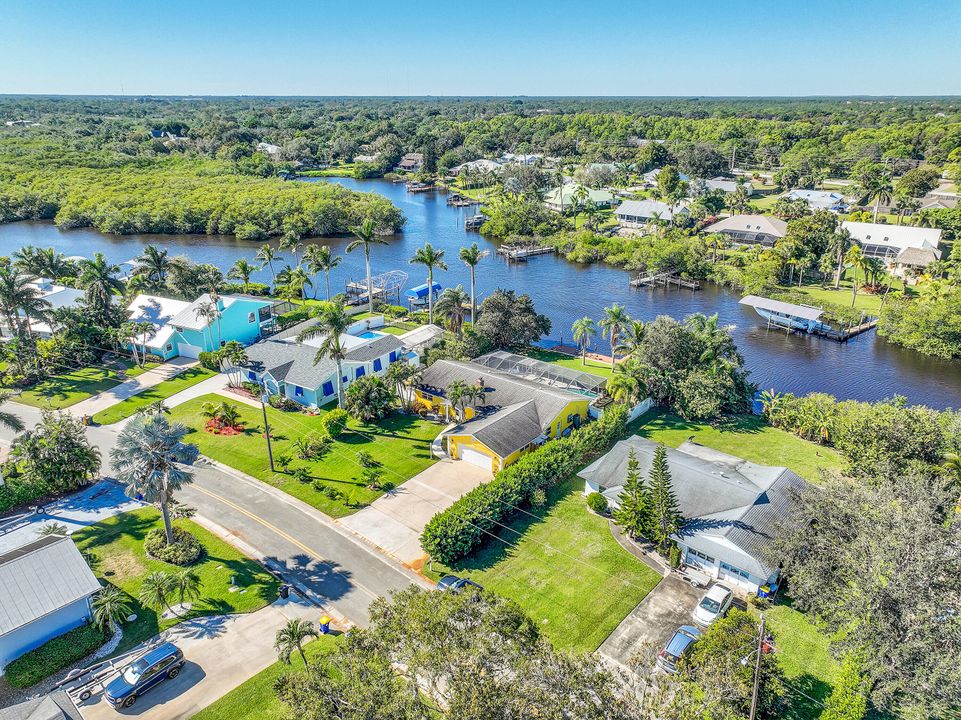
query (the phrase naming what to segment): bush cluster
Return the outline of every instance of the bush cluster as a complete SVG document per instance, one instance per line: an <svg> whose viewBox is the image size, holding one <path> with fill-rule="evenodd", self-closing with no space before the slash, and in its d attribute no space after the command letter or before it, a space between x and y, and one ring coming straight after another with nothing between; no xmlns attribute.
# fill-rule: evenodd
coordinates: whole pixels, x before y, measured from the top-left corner
<svg viewBox="0 0 961 720"><path fill-rule="evenodd" d="M5 678L13 687L20 688L30 687L91 654L107 641L107 634L93 624L85 624L51 640L11 662L5 669Z"/></svg>
<svg viewBox="0 0 961 720"><path fill-rule="evenodd" d="M284 329L310 318L310 307L304 306L295 310L277 316L276 320L280 328Z"/></svg>
<svg viewBox="0 0 961 720"><path fill-rule="evenodd" d="M492 481L476 488L462 497L446 510L434 516L427 525L421 537L422 547L435 559L448 565L464 557L480 544L515 512L515 508L530 502L536 490L547 488L578 470L589 458L606 450L624 432L628 410L622 405L614 405L605 411L601 419L574 431L569 437L552 440L538 449L524 455L516 462L500 471Z"/></svg>
<svg viewBox="0 0 961 720"><path fill-rule="evenodd" d="M198 361L201 367L211 371L220 372L220 364L216 353L208 351L203 351L198 354Z"/></svg>
<svg viewBox="0 0 961 720"><path fill-rule="evenodd" d="M164 528L155 528L148 533L144 541L144 550L148 556L179 566L187 566L197 561L203 553L203 548L199 541L189 532L176 526L173 530L174 544L167 544Z"/></svg>
<svg viewBox="0 0 961 720"><path fill-rule="evenodd" d="M346 427L349 416L346 410L339 408L334 408L321 418L321 425L327 433L330 438L336 438L343 432Z"/></svg>
<svg viewBox="0 0 961 720"><path fill-rule="evenodd" d="M607 512L608 508L608 501L600 492L592 492L587 497L587 506L594 512L598 514L603 514Z"/></svg>

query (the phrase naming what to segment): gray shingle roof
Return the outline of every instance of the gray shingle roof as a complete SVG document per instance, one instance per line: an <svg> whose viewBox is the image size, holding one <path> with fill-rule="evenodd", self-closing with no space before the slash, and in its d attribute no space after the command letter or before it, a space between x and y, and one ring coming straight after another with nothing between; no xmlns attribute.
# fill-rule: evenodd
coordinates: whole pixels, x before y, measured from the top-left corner
<svg viewBox="0 0 961 720"><path fill-rule="evenodd" d="M771 557L770 547L779 526L790 521L792 492L802 492L808 485L788 468L761 466L687 441L677 449L667 448L667 456L672 478L672 485L685 522L678 537L701 548L706 542L712 549L709 554L761 577L768 577L776 566ZM657 444L644 438L633 436L616 444L612 450L579 473L580 477L606 489L605 496L615 502L625 478L629 451L634 448L642 476L647 477ZM734 545L735 558L729 545Z"/></svg>
<svg viewBox="0 0 961 720"><path fill-rule="evenodd" d="M258 373L269 372L275 380L288 382L303 387L315 389L336 372L336 362L326 359L315 366L314 362L317 352L316 348L293 342L286 342L269 339L250 346L246 350L248 360L244 366Z"/></svg>
<svg viewBox="0 0 961 720"><path fill-rule="evenodd" d="M392 351L400 350L403 346L403 344L398 337L391 334L385 334L369 342L349 350L346 354L346 360L353 362L369 362L377 358L388 354Z"/></svg>
<svg viewBox="0 0 961 720"><path fill-rule="evenodd" d="M101 586L71 539L60 536L48 536L4 554L0 556L0 637L97 592Z"/></svg>
<svg viewBox="0 0 961 720"><path fill-rule="evenodd" d="M533 401L528 400L502 408L488 415L481 416L459 425L450 431L451 434L465 433L470 434L487 447L503 458L528 445L543 434L543 428Z"/></svg>

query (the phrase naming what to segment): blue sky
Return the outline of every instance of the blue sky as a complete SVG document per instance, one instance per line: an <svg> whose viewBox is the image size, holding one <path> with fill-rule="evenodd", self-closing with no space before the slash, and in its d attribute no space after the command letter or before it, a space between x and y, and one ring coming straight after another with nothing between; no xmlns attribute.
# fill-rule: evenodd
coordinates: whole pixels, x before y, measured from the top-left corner
<svg viewBox="0 0 961 720"><path fill-rule="evenodd" d="M444 2L347 0L343 1L164 0L149 3L138 0L5 0L0 5L0 93L286 95L908 95L961 94L961 53L957 52L961 15L961 2L848 1L742 2L738 0L651 2L448 0Z"/></svg>

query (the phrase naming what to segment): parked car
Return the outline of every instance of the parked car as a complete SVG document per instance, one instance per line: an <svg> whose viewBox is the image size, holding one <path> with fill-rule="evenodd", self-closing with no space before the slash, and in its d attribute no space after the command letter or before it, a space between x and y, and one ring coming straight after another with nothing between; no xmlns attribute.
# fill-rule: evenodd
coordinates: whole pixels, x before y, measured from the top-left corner
<svg viewBox="0 0 961 720"><path fill-rule="evenodd" d="M702 636L702 632L694 626L686 625L679 627L665 647L659 653L656 662L658 667L671 675L677 672L677 663L688 653L695 642Z"/></svg>
<svg viewBox="0 0 961 720"><path fill-rule="evenodd" d="M715 584L705 594L695 608L692 614L694 622L701 627L708 627L728 612L733 600L733 593L730 588L722 584Z"/></svg>
<svg viewBox="0 0 961 720"><path fill-rule="evenodd" d="M177 677L185 663L183 653L174 645L168 642L161 645L145 654L125 668L119 677L110 682L105 689L105 699L117 709L132 707L139 697L165 680Z"/></svg>
<svg viewBox="0 0 961 720"><path fill-rule="evenodd" d="M450 574L442 577L437 584L438 589L455 593L461 593L465 588L472 587L483 591L483 587L467 578L461 578L458 576Z"/></svg>

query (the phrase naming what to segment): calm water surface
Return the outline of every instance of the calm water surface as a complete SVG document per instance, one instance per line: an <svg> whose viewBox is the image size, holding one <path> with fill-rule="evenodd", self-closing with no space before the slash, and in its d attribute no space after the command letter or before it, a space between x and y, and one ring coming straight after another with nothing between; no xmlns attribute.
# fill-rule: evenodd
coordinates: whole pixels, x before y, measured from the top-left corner
<svg viewBox="0 0 961 720"><path fill-rule="evenodd" d="M822 390L842 398L877 400L897 394L906 395L910 401L937 407L961 407L961 363L932 359L887 343L872 331L844 344L820 338L766 330L754 311L738 305L739 294L709 285L702 291L630 290L627 272L602 265L581 266L553 256L540 256L526 263L508 264L492 253L477 269L477 290L481 298L500 286L531 294L537 309L550 317L553 324L551 338L570 340L570 327L574 319L586 315L599 318L604 307L616 302L624 304L631 315L648 321L663 313L680 319L693 312L718 313L721 323L733 325L735 338L753 378L762 387L800 393ZM414 250L428 241L447 252L448 272L439 272L435 279L446 287L460 283L469 288L469 272L457 258L457 248L474 241L493 252L497 245L463 229L463 220L472 210L447 207L443 194L408 194L403 185L377 180L329 179L356 190L377 192L389 198L408 217L405 230L371 253L374 273L397 269L410 273L407 288L427 281L423 268L407 264ZM7 254L24 245L52 246L68 255L89 255L99 250L115 263L134 258L146 242L168 249L172 255L185 253L192 261L212 263L226 269L240 256L253 260L258 244L227 237L146 235L108 236L91 229L63 231L48 223L28 222L0 226L0 254ZM346 280L364 278L363 254L356 252L346 256L340 268L331 275L331 292L342 292ZM349 238L323 239L341 255ZM319 296L323 297L323 276L315 280ZM263 271L255 279L269 282L269 271Z"/></svg>

